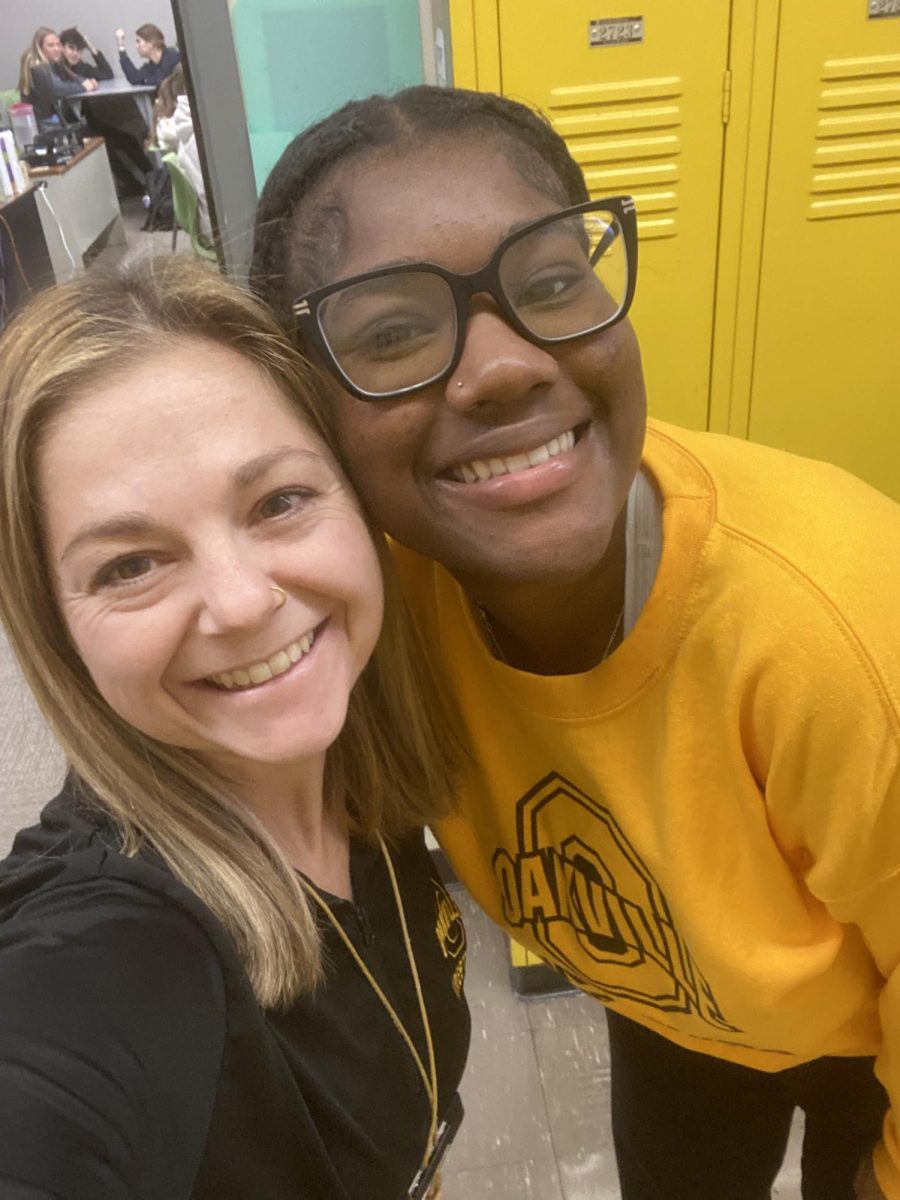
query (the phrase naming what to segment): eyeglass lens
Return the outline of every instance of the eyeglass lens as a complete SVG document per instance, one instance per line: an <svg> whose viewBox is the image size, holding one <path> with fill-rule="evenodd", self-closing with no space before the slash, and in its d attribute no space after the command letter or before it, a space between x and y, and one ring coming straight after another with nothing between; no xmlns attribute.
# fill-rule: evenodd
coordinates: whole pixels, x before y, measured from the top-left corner
<svg viewBox="0 0 900 1200"><path fill-rule="evenodd" d="M355 386L372 395L385 395L418 386L437 378L451 363L457 340L457 310L452 288L442 277L429 271L412 270L372 278L332 293L319 304L318 317L321 332L342 372ZM511 242L500 257L499 274L502 293L524 327L538 339L549 341L567 339L611 323L623 306L627 288L627 263L624 239L616 214L602 210L559 217Z"/></svg>
<svg viewBox="0 0 900 1200"><path fill-rule="evenodd" d="M454 296L446 280L433 273L413 270L366 280L331 294L319 305L318 314L320 330L341 370L354 385L371 394L390 394L435 378L445 369L453 356L456 339L457 320Z"/></svg>

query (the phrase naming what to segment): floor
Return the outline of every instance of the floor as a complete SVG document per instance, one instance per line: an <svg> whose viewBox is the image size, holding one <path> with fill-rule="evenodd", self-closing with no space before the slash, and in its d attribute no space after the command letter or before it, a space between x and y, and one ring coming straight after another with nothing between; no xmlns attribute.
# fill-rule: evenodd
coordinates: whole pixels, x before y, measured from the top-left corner
<svg viewBox="0 0 900 1200"><path fill-rule="evenodd" d="M515 996L509 982L507 939L458 887L453 894L463 912L468 936L467 992L473 1019L472 1049L462 1091L467 1118L445 1164L443 1200L620 1200L611 1138L608 1047L602 1007L582 994L524 1001ZM799 1200L799 1145L803 1127L799 1118L793 1130L786 1163L772 1193L779 1200Z"/></svg>
<svg viewBox="0 0 900 1200"><path fill-rule="evenodd" d="M510 988L507 941L462 892L455 893L466 920L469 945L467 989L473 1018L472 1052L462 1091L467 1117L446 1162L442 1200L619 1200L610 1130L608 1050L602 1008L585 996L564 996L546 1000L520 1000ZM30 821L61 780L64 764L40 718L0 632L0 775L5 783L0 819L0 858L5 853L14 829ZM144 213L138 200L122 205L127 239L126 254L171 252L171 233L142 234ZM781 1200L799 1200L799 1142L801 1127L798 1121L784 1169L773 1194ZM122 255L122 248L109 246L95 260L109 267Z"/></svg>
<svg viewBox="0 0 900 1200"><path fill-rule="evenodd" d="M126 236L126 246L110 245L100 251L93 259L91 265L100 265L104 267L113 267L118 262L145 254L168 254L172 252L172 231L145 232L141 229L147 214L140 198L129 197L119 202ZM182 231L177 234L176 247L177 252L191 253L190 241L187 234Z"/></svg>

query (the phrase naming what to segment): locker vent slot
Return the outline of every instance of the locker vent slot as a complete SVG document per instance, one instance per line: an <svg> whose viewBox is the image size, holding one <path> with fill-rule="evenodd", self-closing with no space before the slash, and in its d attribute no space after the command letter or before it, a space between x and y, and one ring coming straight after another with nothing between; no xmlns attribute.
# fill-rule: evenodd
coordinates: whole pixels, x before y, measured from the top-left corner
<svg viewBox="0 0 900 1200"><path fill-rule="evenodd" d="M828 60L822 70L811 187L809 219L823 219L900 210L900 55L880 55L871 57Z"/></svg>
<svg viewBox="0 0 900 1200"><path fill-rule="evenodd" d="M680 77L670 76L551 89L545 108L557 132L565 139L573 156L584 172L591 198L624 193L635 197L640 237L645 239L672 237L678 233L679 194L683 84Z"/></svg>

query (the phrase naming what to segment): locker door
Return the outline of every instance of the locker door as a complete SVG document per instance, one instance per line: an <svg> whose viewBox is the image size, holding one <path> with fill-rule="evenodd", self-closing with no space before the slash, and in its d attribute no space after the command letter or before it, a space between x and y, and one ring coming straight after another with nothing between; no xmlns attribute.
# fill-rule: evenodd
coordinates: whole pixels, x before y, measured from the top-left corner
<svg viewBox="0 0 900 1200"><path fill-rule="evenodd" d="M650 410L656 416L701 429L707 424L723 137L723 91L728 52L729 4L698 1L676 5L667 0L568 0L564 5L542 0L499 0L499 32L502 93L535 104L546 112L584 170L592 198L625 192L635 196L641 238L637 293L632 318L641 340ZM628 25L643 18L643 41L627 42ZM623 28L592 22L618 20Z"/></svg>
<svg viewBox="0 0 900 1200"><path fill-rule="evenodd" d="M869 18L868 11L900 9L900 5L868 0L791 0L781 5L778 58L748 436L756 440L839 463L900 500L900 56L900 16Z"/></svg>

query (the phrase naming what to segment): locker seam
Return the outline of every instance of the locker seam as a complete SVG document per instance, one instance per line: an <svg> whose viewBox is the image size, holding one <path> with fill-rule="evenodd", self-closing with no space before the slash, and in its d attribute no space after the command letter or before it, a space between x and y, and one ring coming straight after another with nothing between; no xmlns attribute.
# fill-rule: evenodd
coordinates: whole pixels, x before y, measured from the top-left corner
<svg viewBox="0 0 900 1200"><path fill-rule="evenodd" d="M495 29L497 52L498 90L500 95L505 95L504 78L503 47L501 37L500 0L496 0L494 9L495 19ZM477 0L473 0L473 7L476 1Z"/></svg>
<svg viewBox="0 0 900 1200"><path fill-rule="evenodd" d="M722 217L724 209L726 147L730 121L723 124L719 160L718 195L714 276L714 284L710 341L707 367L705 428L709 431L712 414L713 371L717 321L719 314L721 259L722 251ZM734 29L734 13L733 4L729 4L726 40L726 60L725 71L731 75Z"/></svg>
<svg viewBox="0 0 900 1200"><path fill-rule="evenodd" d="M769 115L765 173L763 184L762 224L758 258L756 266L755 291L753 310L753 328L752 351L749 375L748 400L744 437L749 441L752 416L755 375L757 366L756 355L761 298L760 294L767 230L773 145L773 134L776 112L776 96L780 75L780 63L783 4L782 0L778 0L771 107Z"/></svg>

